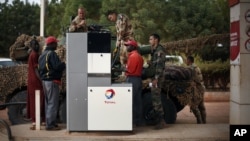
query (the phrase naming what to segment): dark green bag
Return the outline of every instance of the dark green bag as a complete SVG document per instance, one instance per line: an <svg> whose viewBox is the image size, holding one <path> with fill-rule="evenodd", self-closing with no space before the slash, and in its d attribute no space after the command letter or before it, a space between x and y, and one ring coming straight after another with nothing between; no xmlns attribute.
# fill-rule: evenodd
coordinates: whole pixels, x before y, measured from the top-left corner
<svg viewBox="0 0 250 141"><path fill-rule="evenodd" d="M150 78L154 77L156 72L156 68L152 65L151 65L147 68L143 68L142 77L144 79Z"/></svg>

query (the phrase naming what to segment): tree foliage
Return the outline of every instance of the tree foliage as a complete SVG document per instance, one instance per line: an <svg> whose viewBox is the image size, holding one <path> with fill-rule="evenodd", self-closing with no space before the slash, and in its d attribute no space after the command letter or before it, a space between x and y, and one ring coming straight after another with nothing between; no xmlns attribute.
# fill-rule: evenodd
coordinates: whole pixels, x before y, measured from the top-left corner
<svg viewBox="0 0 250 141"><path fill-rule="evenodd" d="M197 64L200 68L202 72L204 81L207 88L215 88L215 84L219 85L219 88L222 90L228 90L228 85L230 82L230 62L228 58L226 61L223 61L219 59L218 60L212 61L206 61L198 62Z"/></svg>
<svg viewBox="0 0 250 141"><path fill-rule="evenodd" d="M0 36L0 55L2 56L6 56L9 54L8 50L11 45L19 35L24 34L35 35L39 35L39 22L40 20L38 14L39 16L39 6L34 4L31 5L30 3L25 3L19 0L13 0L12 4L9 4L7 0L4 1L6 2L0 3L0 25L1 29Z"/></svg>
<svg viewBox="0 0 250 141"><path fill-rule="evenodd" d="M136 39L142 43L147 45L148 39L148 35L154 32L160 34L164 42L169 41L173 41L214 34L229 33L229 8L226 0L189 0L191 1L183 0L156 0L152 1L140 0L124 0L120 1L108 0L102 0L102 13L104 13L108 10L112 9L116 9L118 12L127 14L130 18L134 26Z"/></svg>
<svg viewBox="0 0 250 141"><path fill-rule="evenodd" d="M109 10L116 10L120 13L127 14L133 24L136 40L142 44L148 44L148 36L152 33L158 33L161 37L163 42L175 41L205 36L213 34L229 33L229 8L226 0L166 0L156 0L152 1L142 0L72 0L50 0L46 2L45 25L45 36L52 35L59 37L63 35L69 25L71 16L76 16L78 7L81 6L85 7L86 11L86 19L88 24L100 24L111 30L112 34L115 35L115 30L114 23L109 22L105 14ZM5 22L0 23L2 30L0 34L1 39L0 44L2 54L7 54L8 48L21 33L39 35L40 26L40 7L36 4L25 3L19 0L14 0L12 4L8 4L7 1L3 3L0 3L0 20Z"/></svg>
<svg viewBox="0 0 250 141"><path fill-rule="evenodd" d="M151 1L145 0L51 0L46 1L45 18L45 36L52 35L58 37L65 36L65 32L69 26L71 17L76 16L78 7L83 6L86 10L86 16L87 24L97 24L102 25L109 29L115 37L115 23L112 23L107 20L106 12L109 10L115 10L119 13L127 14L130 19L134 28L135 35L135 39L142 44L148 44L148 38L151 33L158 33L161 37L161 44L169 44L175 41L180 41L188 39L204 37L215 34L225 34L229 33L229 27L230 19L228 1L226 0L155 0ZM0 25L1 29L0 36L0 56L9 56L9 47L14 43L16 38L21 34L34 35L39 35L40 29L40 5L26 1L13 0L11 4L8 0L3 1L0 2ZM224 48L219 48L215 46L207 45L197 51L193 52L193 55L198 55L197 62L204 74L205 79L216 80L221 79L224 88L228 81L230 68L229 67L229 40L221 42ZM227 77L223 78L221 77L226 75ZM183 52L175 52L180 54Z"/></svg>

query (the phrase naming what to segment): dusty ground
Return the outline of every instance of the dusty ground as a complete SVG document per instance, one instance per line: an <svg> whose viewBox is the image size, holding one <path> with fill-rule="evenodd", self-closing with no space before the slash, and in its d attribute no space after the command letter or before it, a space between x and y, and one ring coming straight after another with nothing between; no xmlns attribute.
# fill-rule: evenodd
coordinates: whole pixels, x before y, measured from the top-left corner
<svg viewBox="0 0 250 141"><path fill-rule="evenodd" d="M132 134L116 132L92 132L88 133L84 132L77 132L69 133L66 129L66 124L59 124L60 127L62 127L62 130L50 132L46 131L42 128L38 133L37 131L29 130L30 124L22 124L18 125L10 126L12 134L13 139L23 141L28 139L32 140L51 141L59 141L63 140L76 141L84 140L95 141L99 140L101 141L108 140L106 141L115 140L119 141L126 140L141 140L148 141L155 140L188 141L192 140L197 141L215 141L213 140L222 141L229 141L229 102L204 102L207 110L207 124L196 124L196 120L194 116L190 111L189 107L187 106L181 111L177 115L177 119L175 124L167 124L165 128L161 130L153 130L151 126L144 126L140 128L135 128ZM7 110L2 110L0 113L0 118L8 121ZM9 141L6 132L2 135L0 131L0 141Z"/></svg>
<svg viewBox="0 0 250 141"><path fill-rule="evenodd" d="M207 123L229 123L229 102L205 102L206 109L207 115ZM187 105L184 109L177 114L177 118L176 123L178 124L185 123L196 123L196 120L193 114L193 113L190 112L190 109ZM7 109L3 110L0 110L0 119L4 119L5 120L9 123L10 123L8 119L7 113Z"/></svg>
<svg viewBox="0 0 250 141"><path fill-rule="evenodd" d="M4 120L8 121L7 109L3 109L5 110L0 110L0 119L4 119Z"/></svg>

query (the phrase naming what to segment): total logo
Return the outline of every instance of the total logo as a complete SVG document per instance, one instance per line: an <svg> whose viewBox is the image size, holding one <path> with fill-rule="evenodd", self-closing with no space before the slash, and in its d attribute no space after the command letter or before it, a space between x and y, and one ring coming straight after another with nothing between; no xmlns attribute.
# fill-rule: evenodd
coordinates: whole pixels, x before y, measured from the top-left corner
<svg viewBox="0 0 250 141"><path fill-rule="evenodd" d="M105 96L107 100L104 101L106 105L107 104L114 104L117 102L113 101L109 101L111 100L111 98L112 100L115 95L115 91L112 89L108 89L107 91L106 89Z"/></svg>

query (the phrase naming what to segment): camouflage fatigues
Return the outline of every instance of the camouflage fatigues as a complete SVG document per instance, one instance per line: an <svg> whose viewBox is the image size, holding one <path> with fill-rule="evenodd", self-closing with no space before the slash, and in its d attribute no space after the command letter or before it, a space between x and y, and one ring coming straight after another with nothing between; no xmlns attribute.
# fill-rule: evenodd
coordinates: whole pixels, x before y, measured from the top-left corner
<svg viewBox="0 0 250 141"><path fill-rule="evenodd" d="M194 91L194 95L200 95L201 97L201 101L195 101L198 103L197 106L192 106L192 104L190 108L196 117L197 119L197 123L206 123L206 109L204 103L204 99L203 99L205 91L205 86L203 81L203 77L200 69L197 65L193 63L193 64L189 66L194 70L195 74L194 75L193 81L195 84L196 91Z"/></svg>
<svg viewBox="0 0 250 141"><path fill-rule="evenodd" d="M165 67L165 63L166 59L165 57L166 55L165 48L164 50L163 46L159 45L155 48L157 49L152 50L151 53L151 66L152 64L155 69L155 78L159 80L161 80L161 81L158 81L161 82L162 80L162 78ZM158 87L160 87L160 82L158 85Z"/></svg>
<svg viewBox="0 0 250 141"><path fill-rule="evenodd" d="M120 61L122 65L126 63L127 59L127 51L125 46L124 43L125 42L129 40L130 40L134 39L132 24L130 22L129 18L124 14L118 14L117 17L116 26L117 36L116 34L117 38L116 45L120 44Z"/></svg>
<svg viewBox="0 0 250 141"><path fill-rule="evenodd" d="M193 63L190 67L194 70L195 74L193 80L195 83L200 93L204 93L205 91L205 86L203 81L203 77L200 69L197 65Z"/></svg>
<svg viewBox="0 0 250 141"><path fill-rule="evenodd" d="M190 65L189 67L177 66L167 66L164 71L164 75L163 77L165 78L162 84L162 91L167 94L167 95L172 97L176 97L178 101L182 106L186 106L187 104L190 108L190 111L194 114L197 120L197 123L206 123L206 111L204 103L204 94L205 88L202 83L202 75L200 70L197 66L193 65L194 66Z"/></svg>
<svg viewBox="0 0 250 141"><path fill-rule="evenodd" d="M78 19L80 18L77 16L72 20L70 27L69 28L69 32L87 32L87 27L86 20L84 19L82 20L85 20L85 24L79 28L76 28L75 25L77 25L81 23L82 19Z"/></svg>
<svg viewBox="0 0 250 141"><path fill-rule="evenodd" d="M155 74L153 79L158 79L157 88L153 88L151 89L153 104L156 111L161 112L159 113L163 116L164 114L162 105L161 100L161 95L162 81L164 81L163 76L163 74L165 66L165 60L166 53L164 49L161 45L158 45L155 49L151 51L151 61L150 65L152 65L155 69Z"/></svg>

